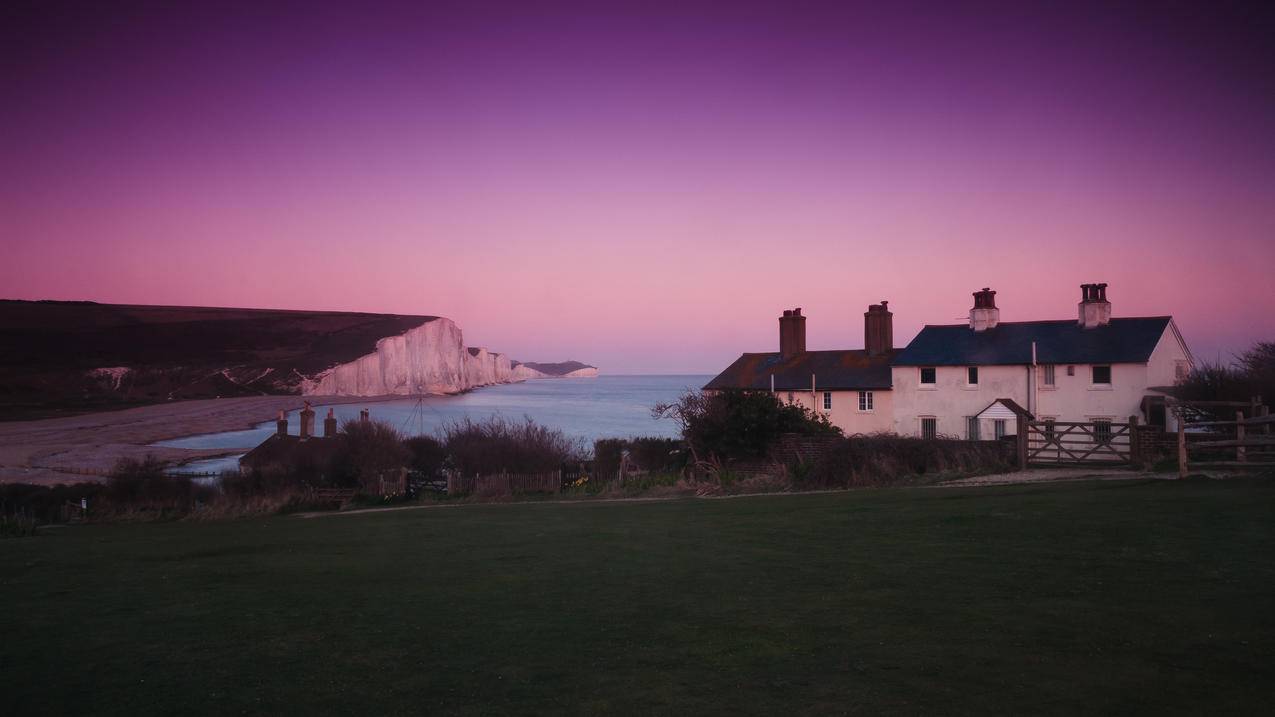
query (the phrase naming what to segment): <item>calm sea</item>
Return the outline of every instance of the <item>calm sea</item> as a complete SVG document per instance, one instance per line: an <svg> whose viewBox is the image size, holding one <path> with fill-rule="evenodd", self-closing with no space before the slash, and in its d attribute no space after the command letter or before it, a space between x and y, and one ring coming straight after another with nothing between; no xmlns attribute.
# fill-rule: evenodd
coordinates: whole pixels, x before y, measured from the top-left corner
<svg viewBox="0 0 1275 717"><path fill-rule="evenodd" d="M590 444L600 437L675 436L678 430L673 420L654 420L649 412L656 403L673 401L687 390L696 390L713 377L705 375L649 376L602 376L595 378L548 379L485 387L458 396L432 396L363 404L344 404L332 406L339 421L357 418L360 409L367 407L374 419L386 421L407 435L433 434L443 425L463 418L482 419L495 415L510 419L529 418ZM160 442L155 445L190 448L250 449L275 432L274 421L266 421L252 429L201 435ZM213 472L236 468L239 455L188 463L180 471ZM319 404L315 407L317 432L322 430L322 421L330 406ZM289 413L289 433L299 433L299 411Z"/></svg>

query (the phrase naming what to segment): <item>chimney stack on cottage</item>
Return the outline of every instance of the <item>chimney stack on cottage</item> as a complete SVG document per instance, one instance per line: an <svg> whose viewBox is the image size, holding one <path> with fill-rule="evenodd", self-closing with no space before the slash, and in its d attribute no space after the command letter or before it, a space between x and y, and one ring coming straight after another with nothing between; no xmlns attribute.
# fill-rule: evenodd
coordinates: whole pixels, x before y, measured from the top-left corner
<svg viewBox="0 0 1275 717"><path fill-rule="evenodd" d="M1096 283L1094 284L1082 284L1082 301L1078 304L1079 323L1083 328L1088 329L1106 325L1111 321L1111 305L1106 296L1107 283Z"/></svg>
<svg viewBox="0 0 1275 717"><path fill-rule="evenodd" d="M337 431L337 420L335 417L333 408L329 408L327 415L324 421L324 438L335 438Z"/></svg>
<svg viewBox="0 0 1275 717"><path fill-rule="evenodd" d="M309 402L306 401L303 409L300 413L300 439L305 440L314 435L314 427L315 413L312 409Z"/></svg>
<svg viewBox="0 0 1275 717"><path fill-rule="evenodd" d="M974 306L969 313L970 328L976 332L981 332L985 330L995 328L999 322L999 310L995 304L995 296L996 292L985 286L981 291L973 292Z"/></svg>
<svg viewBox="0 0 1275 717"><path fill-rule="evenodd" d="M790 358L806 351L806 329L805 325L806 317L802 316L800 308L785 310L779 320L780 324L780 350L781 358L786 359Z"/></svg>
<svg viewBox="0 0 1275 717"><path fill-rule="evenodd" d="M865 348L867 356L880 356L889 353L893 348L892 313L888 309L888 302L884 300L877 304L869 305L868 310L864 315Z"/></svg>
<svg viewBox="0 0 1275 717"><path fill-rule="evenodd" d="M280 436L288 436L288 423L284 410L279 410L276 422L276 433Z"/></svg>

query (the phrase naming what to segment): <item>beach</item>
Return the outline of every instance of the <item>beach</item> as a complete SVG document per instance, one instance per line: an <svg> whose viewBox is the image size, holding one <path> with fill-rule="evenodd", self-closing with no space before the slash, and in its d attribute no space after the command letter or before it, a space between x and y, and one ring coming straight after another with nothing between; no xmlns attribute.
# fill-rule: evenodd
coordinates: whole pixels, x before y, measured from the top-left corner
<svg viewBox="0 0 1275 717"><path fill-rule="evenodd" d="M0 423L0 482L51 484L98 480L121 458L139 458L149 455L175 463L228 454L226 449L196 449L153 446L154 442L194 435L250 428L277 416L278 412L300 409L307 400L313 404L370 403L403 397L344 397L287 395L212 399L174 402L121 410L50 419Z"/></svg>

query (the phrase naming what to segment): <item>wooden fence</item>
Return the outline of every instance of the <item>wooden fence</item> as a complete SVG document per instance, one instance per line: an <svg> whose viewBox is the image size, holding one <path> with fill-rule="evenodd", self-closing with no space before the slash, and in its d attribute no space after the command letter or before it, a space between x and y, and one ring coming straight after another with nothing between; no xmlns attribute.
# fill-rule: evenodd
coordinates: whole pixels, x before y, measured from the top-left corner
<svg viewBox="0 0 1275 717"><path fill-rule="evenodd" d="M1275 416L1270 415L1270 408L1255 399L1249 404L1218 402L1194 402L1177 404L1174 409L1178 417L1178 465L1180 477L1186 477L1192 465L1198 468L1221 467L1228 468L1275 467ZM1187 418L1202 415L1198 407L1205 405L1212 407L1237 407L1234 420L1209 420L1188 422ZM1187 440L1187 428L1207 429L1207 434L1192 433L1203 440ZM1247 417L1240 406L1249 407L1250 412Z"/></svg>
<svg viewBox="0 0 1275 717"><path fill-rule="evenodd" d="M562 485L562 471L556 471L547 473L529 474L498 474L483 476L465 476L454 474L448 476L447 491L449 495L477 494L482 495L503 495L539 492L558 493Z"/></svg>

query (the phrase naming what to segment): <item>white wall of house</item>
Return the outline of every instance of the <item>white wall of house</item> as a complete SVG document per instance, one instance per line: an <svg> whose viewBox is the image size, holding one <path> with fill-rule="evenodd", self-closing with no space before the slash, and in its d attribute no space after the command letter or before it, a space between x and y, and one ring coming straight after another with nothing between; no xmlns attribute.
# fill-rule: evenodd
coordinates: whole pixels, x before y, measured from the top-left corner
<svg viewBox="0 0 1275 717"><path fill-rule="evenodd" d="M1027 406L1028 366L979 366L979 384L972 386L967 383L967 366L936 366L936 382L934 386L921 386L921 368L913 366L897 366L892 368L894 403L894 431L900 435L919 436L921 429L921 417L932 417L936 419L937 433L941 436L961 438L967 437L967 418L978 414L997 398L1009 398L1023 406ZM1011 426L1007 433L1015 433Z"/></svg>
<svg viewBox="0 0 1275 717"><path fill-rule="evenodd" d="M967 438L969 430L968 418L977 414L998 398L1008 398L1033 411L1038 418L1080 422L1101 419L1123 422L1133 415L1140 415L1142 399L1152 387L1174 385L1180 370L1190 370L1191 358L1174 327L1170 323L1147 363L1112 364L1110 384L1094 384L1092 364L1071 364L1071 376L1065 363L1054 366L1055 386L1045 385L1045 367L1036 366L1036 400L1032 400L1029 379L1030 366L979 366L978 384L974 387L967 382L967 366L937 366L935 386L922 386L920 366L897 366L892 368L894 417L893 430L902 435L920 435L922 417L934 417L938 435ZM994 423L986 419L980 422L980 436L985 439L993 437ZM1007 425L1007 434L1015 434L1015 425Z"/></svg>
<svg viewBox="0 0 1275 717"><path fill-rule="evenodd" d="M856 390L816 390L813 395L809 390L789 392L781 390L776 392L776 396L785 403L794 403L828 416L830 422L848 435L892 431L894 423L892 390L876 390L868 391L871 395L871 409L860 410L860 392ZM825 408L825 393L830 394L831 409Z"/></svg>
<svg viewBox="0 0 1275 717"><path fill-rule="evenodd" d="M1115 364L1111 366L1111 384L1105 385L1093 383L1093 364L1074 364L1074 375L1068 375L1068 365L1056 365L1054 370L1056 387L1050 388L1044 381L1045 367L1038 367L1038 404L1034 413L1041 419L1051 418L1060 421L1090 421L1101 417L1122 423L1133 415L1141 416L1141 400L1154 387L1171 386L1177 381L1179 370L1190 370L1191 358L1171 325L1161 337L1148 362L1144 364Z"/></svg>

